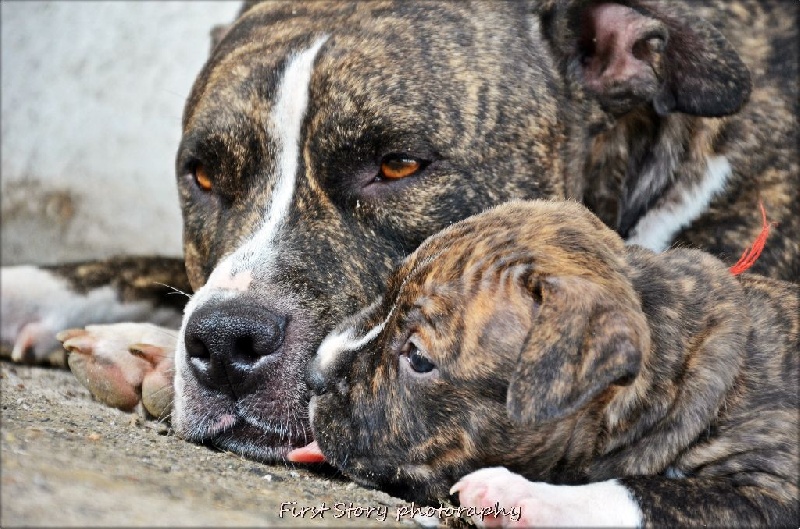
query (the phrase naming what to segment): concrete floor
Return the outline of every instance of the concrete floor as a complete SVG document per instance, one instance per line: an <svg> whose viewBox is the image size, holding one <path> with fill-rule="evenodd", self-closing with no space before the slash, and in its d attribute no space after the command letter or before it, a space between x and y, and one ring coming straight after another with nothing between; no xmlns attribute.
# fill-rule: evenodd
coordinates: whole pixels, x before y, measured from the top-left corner
<svg viewBox="0 0 800 529"><path fill-rule="evenodd" d="M396 522L398 508L409 505L378 491L364 489L329 472L317 472L298 466L260 464L234 455L187 443L170 434L168 426L100 405L65 369L18 366L4 361L0 363L0 384L2 395L0 525L5 528L19 526L171 526L259 527L276 526L343 526L415 527L418 523L407 519ZM291 507L321 507L323 502L332 510L322 512L325 518L293 517L285 510ZM350 503L365 510L345 514ZM446 519L447 525L464 523ZM379 509L366 516L368 507Z"/></svg>

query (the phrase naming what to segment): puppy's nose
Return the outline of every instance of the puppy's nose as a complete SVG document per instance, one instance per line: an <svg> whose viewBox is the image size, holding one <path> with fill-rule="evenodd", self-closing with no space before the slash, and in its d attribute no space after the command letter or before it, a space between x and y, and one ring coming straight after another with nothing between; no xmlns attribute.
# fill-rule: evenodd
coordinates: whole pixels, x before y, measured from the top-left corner
<svg viewBox="0 0 800 529"><path fill-rule="evenodd" d="M315 359L314 361L310 362L306 372L306 383L313 395L318 396L322 395L328 392L329 388L329 378L326 378L318 365L319 361Z"/></svg>
<svg viewBox="0 0 800 529"><path fill-rule="evenodd" d="M279 315L252 301L239 298L208 304L197 309L187 322L184 339L188 363L198 380L208 387L238 394L251 391L261 378L255 374L265 358L277 354L284 340L288 319L286 315Z"/></svg>

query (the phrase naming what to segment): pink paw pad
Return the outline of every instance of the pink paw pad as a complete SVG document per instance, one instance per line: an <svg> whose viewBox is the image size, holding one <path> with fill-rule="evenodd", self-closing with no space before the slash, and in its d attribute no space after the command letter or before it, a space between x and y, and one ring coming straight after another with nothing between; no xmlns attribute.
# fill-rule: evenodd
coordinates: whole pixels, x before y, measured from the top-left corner
<svg viewBox="0 0 800 529"><path fill-rule="evenodd" d="M494 509L501 508L505 514L501 516L487 515L480 518L473 515L473 521L480 527L526 527L524 514L521 510L521 506L528 496L528 488L531 484L528 480L501 467L483 469L464 476L450 490L451 494L459 493L459 502L462 507L474 507L477 511L490 512Z"/></svg>
<svg viewBox="0 0 800 529"><path fill-rule="evenodd" d="M60 332L57 337L68 352L68 365L79 381L100 401L110 406L126 411L132 411L141 401L147 413L156 417L165 417L169 415L173 399L173 384L175 338L174 333L150 324L113 324L109 325L88 326L84 329L72 329Z"/></svg>

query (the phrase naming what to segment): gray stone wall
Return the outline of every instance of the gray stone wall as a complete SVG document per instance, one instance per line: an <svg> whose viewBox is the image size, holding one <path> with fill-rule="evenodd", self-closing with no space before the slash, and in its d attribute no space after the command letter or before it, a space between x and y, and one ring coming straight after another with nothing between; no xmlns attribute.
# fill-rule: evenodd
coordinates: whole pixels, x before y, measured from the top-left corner
<svg viewBox="0 0 800 529"><path fill-rule="evenodd" d="M50 263L101 257L119 253L180 255L181 238L180 215L174 178L174 157L179 138L183 102L209 51L209 31L214 24L232 21L239 7L238 2L40 1L3 1L1 7L2 124L1 143L2 162L0 234L2 264Z"/></svg>

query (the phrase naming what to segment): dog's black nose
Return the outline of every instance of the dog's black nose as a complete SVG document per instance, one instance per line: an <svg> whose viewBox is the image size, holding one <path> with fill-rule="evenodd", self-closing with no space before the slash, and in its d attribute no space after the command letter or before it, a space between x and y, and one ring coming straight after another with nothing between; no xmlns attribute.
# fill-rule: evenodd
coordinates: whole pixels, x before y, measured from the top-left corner
<svg viewBox="0 0 800 529"><path fill-rule="evenodd" d="M284 341L288 318L277 314L254 302L250 302L239 298L215 303L209 303L196 310L187 323L184 337L188 363L198 380L208 387L238 394L249 392L261 377L254 376L255 371L263 364L265 358L277 354Z"/></svg>

